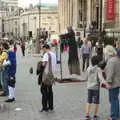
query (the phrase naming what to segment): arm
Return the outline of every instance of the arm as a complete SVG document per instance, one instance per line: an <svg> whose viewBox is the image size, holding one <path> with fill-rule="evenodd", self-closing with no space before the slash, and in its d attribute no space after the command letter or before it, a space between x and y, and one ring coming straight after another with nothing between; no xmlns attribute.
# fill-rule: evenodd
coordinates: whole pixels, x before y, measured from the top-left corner
<svg viewBox="0 0 120 120"><path fill-rule="evenodd" d="M107 84L107 83L104 78L102 72L102 71L99 67L98 72L98 77L100 81L98 82L103 83Z"/></svg>
<svg viewBox="0 0 120 120"><path fill-rule="evenodd" d="M82 56L83 54L83 48L84 50L83 46L84 45L82 45L80 53L81 53Z"/></svg>
<svg viewBox="0 0 120 120"><path fill-rule="evenodd" d="M42 65L45 67L47 65L48 59L48 54L46 52L43 57L42 63L43 61Z"/></svg>
<svg viewBox="0 0 120 120"><path fill-rule="evenodd" d="M106 80L108 84L112 84L113 80L114 72L114 63L110 61L108 61L106 66L105 69L106 76Z"/></svg>
<svg viewBox="0 0 120 120"><path fill-rule="evenodd" d="M88 70L87 70L84 75L83 80L89 81L88 80Z"/></svg>
<svg viewBox="0 0 120 120"><path fill-rule="evenodd" d="M11 65L10 61L8 60L4 60L3 65L4 67L7 66Z"/></svg>
<svg viewBox="0 0 120 120"><path fill-rule="evenodd" d="M47 64L47 61L45 61L42 63L42 64L44 68Z"/></svg>

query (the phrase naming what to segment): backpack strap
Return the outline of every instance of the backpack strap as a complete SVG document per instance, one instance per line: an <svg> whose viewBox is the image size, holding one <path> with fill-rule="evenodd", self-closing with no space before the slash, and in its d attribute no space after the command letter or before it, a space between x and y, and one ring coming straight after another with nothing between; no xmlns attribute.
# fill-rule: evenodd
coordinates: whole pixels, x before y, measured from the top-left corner
<svg viewBox="0 0 120 120"><path fill-rule="evenodd" d="M49 52L48 55L48 64L49 62L48 68L49 72L52 72L52 58Z"/></svg>

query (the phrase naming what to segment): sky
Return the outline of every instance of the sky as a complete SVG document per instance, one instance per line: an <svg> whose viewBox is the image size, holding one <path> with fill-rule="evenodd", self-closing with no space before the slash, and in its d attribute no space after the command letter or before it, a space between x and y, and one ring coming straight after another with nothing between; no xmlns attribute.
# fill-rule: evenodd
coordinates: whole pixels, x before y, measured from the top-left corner
<svg viewBox="0 0 120 120"><path fill-rule="evenodd" d="M28 4L33 4L34 5L40 1L38 0L18 0L19 2L19 6L22 7L28 7L30 5ZM57 0L41 0L42 3L57 3L59 1Z"/></svg>

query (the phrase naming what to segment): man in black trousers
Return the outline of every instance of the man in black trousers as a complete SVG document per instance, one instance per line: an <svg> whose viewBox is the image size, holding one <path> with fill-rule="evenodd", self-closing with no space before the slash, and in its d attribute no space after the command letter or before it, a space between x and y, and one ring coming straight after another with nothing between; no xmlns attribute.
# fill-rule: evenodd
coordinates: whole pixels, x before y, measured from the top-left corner
<svg viewBox="0 0 120 120"><path fill-rule="evenodd" d="M40 112L44 112L43 111L47 112L49 110L53 110L54 109L53 106L53 94L52 85L46 85L42 82L41 86L42 100L42 108ZM50 46L49 45L45 45L44 44L43 49L45 53L43 57L43 59L42 63L43 61L42 65L43 65L45 69L44 70L44 71L46 75L49 71L49 67L51 62L51 69L53 74L54 74L56 66L56 56L52 51L51 53ZM51 61L50 63L49 58L50 56Z"/></svg>

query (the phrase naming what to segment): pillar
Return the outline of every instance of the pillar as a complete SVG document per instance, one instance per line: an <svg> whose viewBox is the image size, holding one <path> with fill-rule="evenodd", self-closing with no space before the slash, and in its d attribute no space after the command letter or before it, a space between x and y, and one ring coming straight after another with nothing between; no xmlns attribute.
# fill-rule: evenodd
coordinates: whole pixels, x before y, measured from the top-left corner
<svg viewBox="0 0 120 120"><path fill-rule="evenodd" d="M89 0L87 2L87 21L88 27L91 23L92 19L91 17L92 15L91 11L92 12L91 4L93 4L91 2L93 1Z"/></svg>

